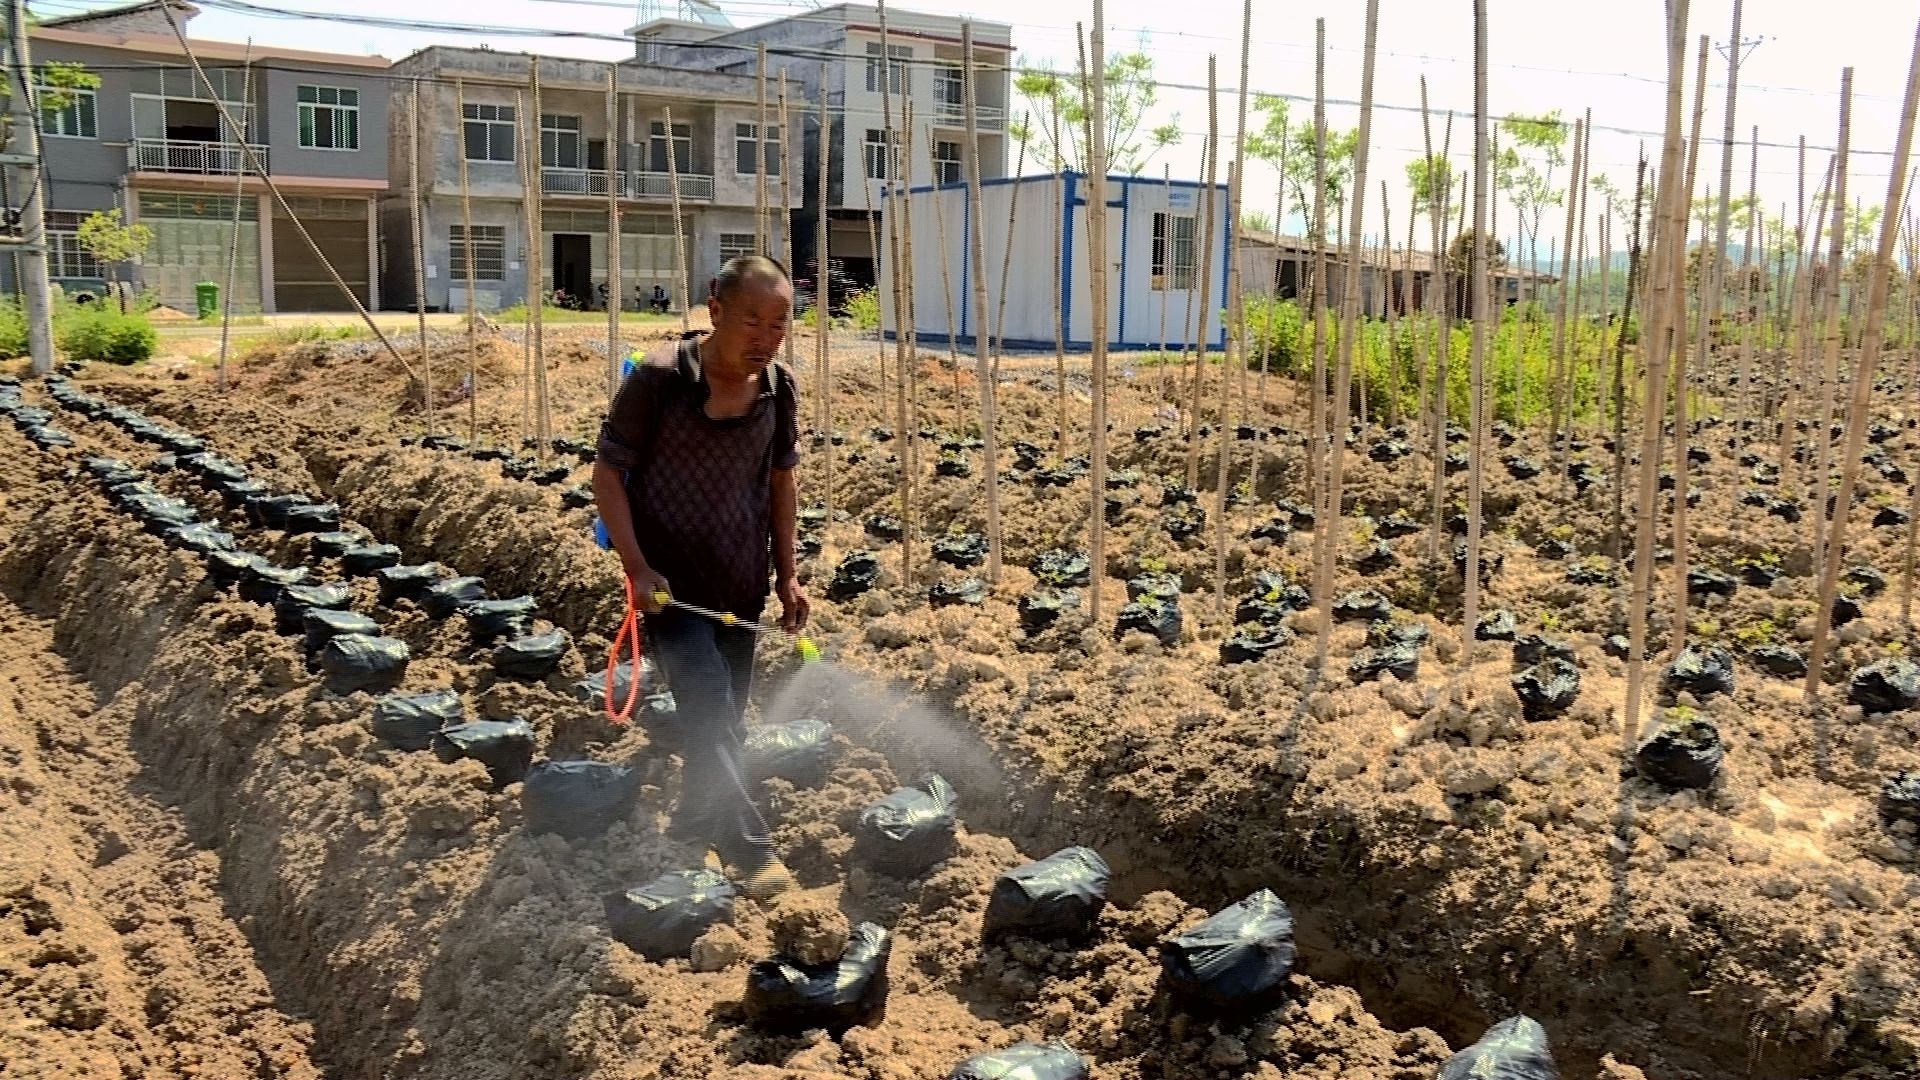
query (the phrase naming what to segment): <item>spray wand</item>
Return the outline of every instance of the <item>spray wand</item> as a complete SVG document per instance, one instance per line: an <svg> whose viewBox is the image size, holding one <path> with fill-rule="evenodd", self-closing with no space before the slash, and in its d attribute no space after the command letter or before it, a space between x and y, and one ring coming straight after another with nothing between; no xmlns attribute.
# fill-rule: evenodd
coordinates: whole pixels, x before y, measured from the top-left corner
<svg viewBox="0 0 1920 1080"><path fill-rule="evenodd" d="M604 691L605 709L613 724L624 724L630 719L638 699L641 680L642 638L632 581L629 577L625 582L627 604L624 619L610 650ZM711 619L723 625L743 628L761 634L786 633L781 628L740 618L736 615L677 600L664 591L655 591L652 599L660 608L673 607ZM616 708L614 698L615 677L623 644L631 645L632 676L624 706ZM821 660L818 645L805 635L787 635L792 637L803 664L810 664Z"/></svg>

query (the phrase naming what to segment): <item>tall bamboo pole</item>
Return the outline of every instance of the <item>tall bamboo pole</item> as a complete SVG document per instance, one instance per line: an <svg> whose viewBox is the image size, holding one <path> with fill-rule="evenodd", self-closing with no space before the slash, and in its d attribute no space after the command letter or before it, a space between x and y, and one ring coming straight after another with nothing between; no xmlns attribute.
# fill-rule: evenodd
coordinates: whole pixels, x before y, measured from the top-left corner
<svg viewBox="0 0 1920 1080"><path fill-rule="evenodd" d="M1490 177L1489 138L1490 121L1487 92L1487 0L1474 0L1474 81L1475 87L1473 209L1475 230L1470 288L1473 299L1470 351L1470 434L1472 451L1469 471L1468 522L1461 659L1463 667L1471 667L1478 618L1482 488L1486 433L1485 372L1491 302L1490 256L1488 230ZM1336 432L1335 448L1342 442Z"/></svg>
<svg viewBox="0 0 1920 1080"><path fill-rule="evenodd" d="M477 323L476 272L474 261L473 228L469 181L469 167L464 146L465 101L463 80L455 78L457 113L461 120L461 127L455 130L461 133L462 143L457 154L460 190L465 301L467 358L468 443L477 446L477 400L480 393L477 378L478 328Z"/></svg>
<svg viewBox="0 0 1920 1080"><path fill-rule="evenodd" d="M1025 185L1015 183L1009 196L1008 222L993 330L995 341L993 352L996 377L1000 360L1005 348L1005 322L1015 238L1017 231L1019 193ZM1019 177L1024 174L1026 143L1022 141L1017 152L1014 176ZM1027 126L1029 119L1023 116L1022 129Z"/></svg>
<svg viewBox="0 0 1920 1080"><path fill-rule="evenodd" d="M1629 750L1638 741L1645 676L1645 652L1655 536L1654 508L1657 501L1660 435L1666 398L1666 366L1671 347L1666 320L1666 292L1684 272L1684 238L1675 236L1682 230L1688 193L1683 182L1681 125L1684 94L1684 60L1689 0L1673 0L1668 10L1668 95L1662 164L1659 172L1656 217L1662 219L1654 237L1654 254L1648 270L1650 299L1646 306L1650 334L1641 337L1648 344L1640 470L1638 527L1629 614L1628 686L1622 734Z"/></svg>
<svg viewBox="0 0 1920 1080"><path fill-rule="evenodd" d="M610 398L617 393L623 371L623 361L619 325L624 296L621 219L619 204L621 179L618 136L619 126L617 87L617 66L609 64L606 72L605 89L608 240L607 257L608 388Z"/></svg>
<svg viewBox="0 0 1920 1080"><path fill-rule="evenodd" d="M913 432L907 427L907 326L914 318L906 306L905 282L907 271L900 242L901 218L905 209L907 184L901 173L908 160L901 155L892 120L894 62L890 50L890 34L885 0L876 3L882 71L881 92L883 111L883 155L887 162L884 197L887 258L892 269L889 280L895 331L896 406L899 513L904 530L901 548L901 578L903 585L911 584L913 559L911 507Z"/></svg>
<svg viewBox="0 0 1920 1080"><path fill-rule="evenodd" d="M1851 397L1841 478L1821 576L1815 631L1809 655L1805 693L1810 701L1816 700L1821 688L1826 651L1854 491L1856 487L1870 411L1876 363L1884 343L1885 320L1890 281L1905 204L1907 168L1913 140L1916 108L1920 108L1920 29L1916 30L1900 126L1893 157L1877 252L1870 279L1862 344L1851 381Z"/></svg>
<svg viewBox="0 0 1920 1080"><path fill-rule="evenodd" d="M1444 150L1438 163L1448 171L1439 206L1433 203L1431 190L1427 193L1429 226L1434 265L1430 303L1434 311L1437 337L1433 365L1434 398L1430 420L1431 505L1428 534L1429 560L1441 565L1444 528L1445 457L1447 453L1448 389L1451 367L1451 275L1443 239L1453 186L1451 157ZM1426 77L1420 76L1423 143L1430 179L1435 165ZM1450 132L1452 114L1449 110L1448 127Z"/></svg>
<svg viewBox="0 0 1920 1080"><path fill-rule="evenodd" d="M889 186L887 214L896 254L895 291L897 302L895 318L896 400L896 421L899 431L898 452L901 468L901 520L903 527L903 580L910 579L913 540L916 536L915 496L919 474L919 441L915 416L917 352L917 318L914 300L914 259L911 239L912 203L910 192L911 159L914 137L911 100L903 100L899 146L893 153L895 179Z"/></svg>
<svg viewBox="0 0 1920 1080"><path fill-rule="evenodd" d="M954 377L955 435L965 432L964 411L958 384L959 355L957 349L957 330L960 313L956 310L947 254L949 250L944 206L946 190L935 177L935 191L930 193L930 200L933 204L938 250L943 254L938 261L947 329L948 366ZM938 169L937 148L934 140L929 140L928 149L929 159L934 168Z"/></svg>
<svg viewBox="0 0 1920 1080"><path fill-rule="evenodd" d="M675 291L678 295L683 335L690 331L691 285L686 259L681 198L673 133L672 107L667 106L662 109L663 138L665 146L670 195L670 214L672 221Z"/></svg>
<svg viewBox="0 0 1920 1080"><path fill-rule="evenodd" d="M1754 405L1749 384L1752 378L1755 341L1760 329L1760 321L1755 312L1753 254L1761 216L1757 195L1759 135L1758 127L1754 125L1752 133L1746 237L1743 246L1740 299L1743 330L1736 377L1735 418L1732 448L1737 460L1743 453L1747 443L1747 427L1754 421L1751 415Z"/></svg>
<svg viewBox="0 0 1920 1080"><path fill-rule="evenodd" d="M816 371L816 431L820 433L821 491L828 522L832 522L833 496L832 386L830 360L831 244L829 230L830 167L833 140L828 105L828 65L823 62L820 74L820 100L818 106L818 141L816 243L815 351Z"/></svg>
<svg viewBox="0 0 1920 1080"><path fill-rule="evenodd" d="M1571 445L1577 424L1574 418L1579 415L1577 369L1579 365L1580 337L1584 308L1585 269L1588 259L1587 224L1590 162L1592 146L1591 109L1581 121L1584 135L1575 163L1576 182L1566 196L1579 204L1574 218L1579 235L1574 251L1574 263L1564 271L1571 274L1572 283L1570 321L1569 361L1563 365L1562 377L1564 384L1562 399L1566 407L1565 428L1560 443L1559 474L1564 476L1572 453Z"/></svg>
<svg viewBox="0 0 1920 1080"><path fill-rule="evenodd" d="M980 396L989 555L988 581L998 584L1001 564L1001 529L998 493L996 399L987 334L987 295L984 274L975 274L973 283L976 359L976 371ZM974 55L972 22L968 20L962 22L964 116L967 132L968 199L972 209L968 240L973 265L984 266L983 208L977 118L977 70ZM1090 612L1097 623L1100 609L1100 584L1104 576L1099 547L1103 486L1100 480L1105 458L1097 451L1094 458L1095 480L1094 484L1093 585L1089 592ZM1094 435L1096 451L1103 448L1103 429L1096 423Z"/></svg>
<svg viewBox="0 0 1920 1080"><path fill-rule="evenodd" d="M540 241L538 218L540 172L529 161L537 161L539 150L538 128L531 144L525 142L526 97L522 91L515 89L516 137L521 140L516 166L521 182L525 257L523 264L526 298L527 320L522 329L521 407L518 453L530 437L533 427L533 409L532 374L536 352L534 321L546 298L540 283L535 258Z"/></svg>
<svg viewBox="0 0 1920 1080"><path fill-rule="evenodd" d="M1055 329L1056 454L1061 458L1067 457L1068 438L1065 348L1067 328L1063 311L1065 223L1071 211L1066 204L1066 159L1056 160L1053 180L1054 202L1054 230L1051 244L1053 264L1050 282ZM1059 111L1053 116L1053 142L1057 158L1062 136Z"/></svg>
<svg viewBox="0 0 1920 1080"><path fill-rule="evenodd" d="M1092 579L1089 591L1091 616L1097 626L1100 622L1102 592L1106 576L1104 504L1107 469L1107 409L1108 349L1107 303L1108 299L1107 168L1104 0L1093 0L1088 125L1089 194L1088 199L1089 282L1092 296L1090 316L1092 376L1090 538Z"/></svg>
<svg viewBox="0 0 1920 1080"><path fill-rule="evenodd" d="M1230 170L1226 215L1230 230L1227 251L1229 278L1226 300L1228 330L1226 363L1240 377L1244 406L1246 366L1241 346L1244 326L1243 288L1239 259L1241 229L1237 226L1244 188L1244 171L1251 44L1252 0L1244 1L1234 158ZM1228 506L1235 426L1231 410L1229 380L1222 378L1220 420L1220 446L1217 460L1215 543L1215 599L1223 620L1230 614L1227 604L1227 542L1230 515ZM1096 513L1100 513L1102 498L1096 492Z"/></svg>
<svg viewBox="0 0 1920 1080"><path fill-rule="evenodd" d="M1609 531L1609 556L1617 565L1624 556L1624 495L1627 481L1625 361L1627 329L1633 317L1634 302L1649 264L1643 245L1644 204L1646 191L1647 160L1642 149L1637 165L1632 228L1628 240L1629 265L1619 328L1614 338L1612 373L1613 457L1612 482L1613 489ZM1642 334L1639 339L1644 342L1651 340Z"/></svg>
<svg viewBox="0 0 1920 1080"><path fill-rule="evenodd" d="M1312 391L1309 396L1310 424L1308 463L1308 485L1316 508L1323 503L1328 430L1325 395L1327 390L1327 292L1325 283L1328 275L1326 227L1327 209L1325 62L1325 18L1316 18L1316 55L1314 125L1314 194L1310 240L1314 248L1315 267L1309 301L1313 320L1312 351ZM1316 605L1330 620L1330 593L1315 596ZM1317 520L1317 529L1331 528L1332 522ZM1343 435L1335 434L1333 438L1343 441Z"/></svg>
<svg viewBox="0 0 1920 1080"><path fill-rule="evenodd" d="M1196 225L1196 246L1201 254L1196 260L1199 298L1195 317L1198 352L1191 399L1192 427L1188 445L1185 487L1189 490L1197 490L1202 437L1200 420L1208 352L1211 336L1208 331L1212 301L1211 292L1216 214L1216 190L1218 134L1217 57L1210 56L1208 83L1208 153L1203 165L1205 175L1200 217Z"/></svg>
<svg viewBox="0 0 1920 1080"><path fill-rule="evenodd" d="M792 139L789 124L787 82L784 68L778 76L778 131L779 137L781 214L779 231L782 237L783 265L792 273L794 257L792 186ZM795 337L790 333L785 336L785 358L789 371L794 368ZM824 302L824 297L818 294L820 283L816 281L816 305ZM790 307L790 323L798 318L797 307ZM763 172L765 165L764 159L760 164ZM797 305L797 296L791 303Z"/></svg>
<svg viewBox="0 0 1920 1080"><path fill-rule="evenodd" d="M528 195L535 226L532 235L535 241L529 248L535 279L543 283L540 302L529 306L533 345L534 432L536 458L544 461L551 433L545 356L544 352L545 264L543 216L544 203L542 164L539 159L542 121L542 95L540 79L540 57L530 57L530 123L533 135L529 142L529 167L532 179Z"/></svg>
<svg viewBox="0 0 1920 1080"><path fill-rule="evenodd" d="M1673 290L1675 346L1671 363L1674 388L1674 466L1675 486L1672 523L1673 572L1673 616L1670 631L1670 649L1676 654L1686 645L1689 599L1687 576L1690 568L1687 494L1690 486L1690 445L1691 437L1685 293L1683 276ZM1685 189L1687 209L1677 227L1676 242L1683 252L1679 257L1684 271L1686 230L1691 219L1691 195L1695 185L1703 118L1710 37L1700 35L1691 140L1688 146ZM1708 358L1702 350L1702 364Z"/></svg>
<svg viewBox="0 0 1920 1080"><path fill-rule="evenodd" d="M1563 390L1563 382L1570 382L1571 368L1568 351L1568 325L1569 299L1572 280L1571 264L1576 228L1584 229L1584 223L1577 218L1577 206L1581 183L1580 168L1587 129L1585 120L1575 121L1571 173L1566 200L1567 217L1560 262L1560 297L1553 330L1553 369L1550 375L1550 413L1548 445L1555 461L1563 466L1556 470L1556 476L1564 476L1564 460L1569 436L1561 425L1572 426L1567 420L1568 396Z"/></svg>
<svg viewBox="0 0 1920 1080"><path fill-rule="evenodd" d="M1817 569L1824 572L1828 546L1826 541L1832 441L1831 424L1843 329L1840 299L1847 244L1846 212L1851 120L1852 68L1843 68L1839 135L1831 216L1824 307L1824 343L1819 374L1819 394L1816 415L1816 447L1811 464L1814 472L1813 547Z"/></svg>
<svg viewBox="0 0 1920 1080"><path fill-rule="evenodd" d="M232 304L238 265L241 209L244 197L244 186L247 170L243 167L236 169L232 216L229 235L229 249L222 297L222 325L217 365L216 390L223 394L227 388ZM238 133L238 141L243 144L247 141L254 108L251 57L251 40L249 36L243 51L243 105L241 129Z"/></svg>
<svg viewBox="0 0 1920 1080"><path fill-rule="evenodd" d="M755 209L754 213L755 253L763 255L770 254L771 241L768 229L768 206L769 196L766 173L766 136L769 119L768 102L767 45L762 41L757 47L756 81L757 89L757 122L755 126ZM885 55L883 46L883 63L891 63Z"/></svg>
<svg viewBox="0 0 1920 1080"><path fill-rule="evenodd" d="M1699 354L1704 362L1710 348L1717 353L1720 331L1725 255L1729 236L1736 112L1741 48L1742 0L1733 0L1731 29L1728 41L1728 78L1726 92L1716 223L1711 257L1703 268L1705 285Z"/></svg>
<svg viewBox="0 0 1920 1080"><path fill-rule="evenodd" d="M426 312L426 274L424 249L423 201L420 153L421 105L420 82L417 77L410 81L408 158L409 162L409 181L410 243L412 254L418 346L420 356L426 433L430 436L436 432L434 391L427 337Z"/></svg>

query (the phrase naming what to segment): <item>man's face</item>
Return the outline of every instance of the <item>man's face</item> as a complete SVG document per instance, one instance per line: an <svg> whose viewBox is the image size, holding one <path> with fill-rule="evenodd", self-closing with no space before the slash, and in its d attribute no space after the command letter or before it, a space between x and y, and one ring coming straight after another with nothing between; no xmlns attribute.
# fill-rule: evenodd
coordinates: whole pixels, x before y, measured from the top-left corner
<svg viewBox="0 0 1920 1080"><path fill-rule="evenodd" d="M764 282L750 279L742 283L732 296L723 301L717 298L711 304L715 345L728 354L741 356L757 370L765 368L777 356L787 332L793 298L791 284L784 282Z"/></svg>

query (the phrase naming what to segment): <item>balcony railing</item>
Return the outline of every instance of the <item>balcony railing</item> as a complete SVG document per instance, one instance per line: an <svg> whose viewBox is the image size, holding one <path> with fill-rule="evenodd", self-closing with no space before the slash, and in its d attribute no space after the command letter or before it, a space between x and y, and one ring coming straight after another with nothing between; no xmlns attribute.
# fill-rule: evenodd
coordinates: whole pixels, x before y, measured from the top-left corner
<svg viewBox="0 0 1920 1080"><path fill-rule="evenodd" d="M1005 110L997 106L975 105L976 126L982 129L999 130L1005 126ZM936 103L935 122L951 126L962 126L965 121L964 103L940 101Z"/></svg>
<svg viewBox="0 0 1920 1080"><path fill-rule="evenodd" d="M143 138L134 140L128 147L128 167L130 171L140 171L208 175L233 175L249 171L247 155L239 146L229 143ZM268 147L253 144L252 149L263 168L267 166Z"/></svg>
<svg viewBox="0 0 1920 1080"><path fill-rule="evenodd" d="M606 197L611 176L617 175L619 197L626 199L667 199L672 197L670 178L667 172L639 172L625 171L615 174L602 170L555 167L542 167L542 191L545 195L591 197ZM681 199L710 202L713 197L713 176L704 174L680 173L678 177Z"/></svg>

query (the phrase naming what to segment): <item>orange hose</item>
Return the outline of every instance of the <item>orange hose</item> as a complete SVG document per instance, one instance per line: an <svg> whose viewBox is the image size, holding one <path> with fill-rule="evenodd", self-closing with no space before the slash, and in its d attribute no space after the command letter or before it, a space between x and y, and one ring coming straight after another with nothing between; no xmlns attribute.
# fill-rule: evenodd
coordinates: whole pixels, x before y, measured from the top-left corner
<svg viewBox="0 0 1920 1080"><path fill-rule="evenodd" d="M642 634L637 614L632 578L625 578L626 611L609 653L604 691L605 708L610 722L616 725L625 725L631 718L640 695L642 677ZM624 707L616 710L614 702L614 689L622 645L626 640L631 642L632 678Z"/></svg>

